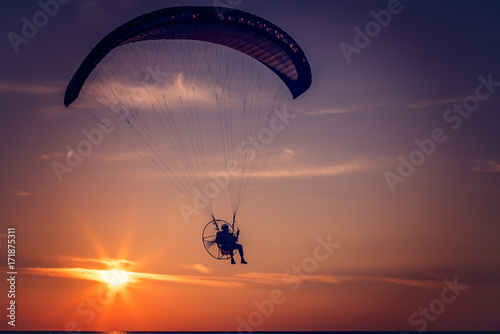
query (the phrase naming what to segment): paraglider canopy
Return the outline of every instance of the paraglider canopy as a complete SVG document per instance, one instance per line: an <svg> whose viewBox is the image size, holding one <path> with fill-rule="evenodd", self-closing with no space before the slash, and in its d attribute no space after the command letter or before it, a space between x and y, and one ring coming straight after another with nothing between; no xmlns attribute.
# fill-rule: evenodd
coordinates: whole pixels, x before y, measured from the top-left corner
<svg viewBox="0 0 500 334"><path fill-rule="evenodd" d="M141 41L169 39L197 40L226 46L246 54L262 63L278 75L288 88L294 99L311 87L311 72L309 64L303 52L298 45L288 34L272 23L257 16L235 9L222 9L218 7L194 7L184 6L163 9L140 16L124 24L113 31L101 40L87 56L75 74L67 87L64 99L65 107L69 106L78 96L82 87L89 75L101 60L112 50L120 46Z"/></svg>
<svg viewBox="0 0 500 334"><path fill-rule="evenodd" d="M191 215L201 213L212 220L203 231L204 246L214 258L228 257L214 243L215 233L224 221L215 218L213 201L222 190L227 188L231 204L233 221L230 226L233 233L239 207L292 114L286 110L290 102L305 92L311 86L311 70L303 51L287 33L269 21L242 11L217 7L174 7L159 10L138 17L118 27L102 39L85 58L68 84L64 98L64 104L85 118L104 124L113 124L112 133L190 200L190 205L179 205L179 209L187 224Z"/></svg>

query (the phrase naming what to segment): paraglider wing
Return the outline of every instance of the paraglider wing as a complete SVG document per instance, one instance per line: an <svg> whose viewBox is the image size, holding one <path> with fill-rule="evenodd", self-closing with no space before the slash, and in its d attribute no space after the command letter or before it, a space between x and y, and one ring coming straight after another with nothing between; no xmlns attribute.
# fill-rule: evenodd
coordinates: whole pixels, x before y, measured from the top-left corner
<svg viewBox="0 0 500 334"><path fill-rule="evenodd" d="M242 11L231 9L223 11L216 7L188 7L182 6L163 9L140 16L124 24L113 31L101 40L88 55L80 66L67 87L64 99L64 103L66 107L76 100L87 78L100 61L111 51L120 46L136 42L151 40L172 39L197 40L226 46L246 54L262 63L278 75L288 88L294 99L299 96L308 89L311 84L311 72L309 64L303 52L298 45L288 34L272 23L254 15Z"/></svg>
<svg viewBox="0 0 500 334"><path fill-rule="evenodd" d="M130 150L120 157L126 157L132 151L177 188L192 204L180 211L187 221L192 214L202 213L214 221L213 200L226 188L231 202L233 222L242 202L285 126L292 118L293 110L287 110L291 101L305 92L311 86L311 70L303 51L287 33L272 23L254 15L237 10L217 7L174 7L159 10L138 17L118 27L102 39L86 57L68 84L64 98L65 106L87 119L95 121L100 125L112 124L113 135L125 143Z"/></svg>

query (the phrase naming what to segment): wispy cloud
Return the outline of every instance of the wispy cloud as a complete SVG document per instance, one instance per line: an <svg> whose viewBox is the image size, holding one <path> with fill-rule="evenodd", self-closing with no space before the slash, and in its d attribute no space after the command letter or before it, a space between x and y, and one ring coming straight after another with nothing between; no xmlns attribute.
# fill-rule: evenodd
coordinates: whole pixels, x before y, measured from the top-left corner
<svg viewBox="0 0 500 334"><path fill-rule="evenodd" d="M346 113L350 111L350 109L334 108L330 108L328 109L323 109L315 111L310 111L305 113L308 115L320 115L335 114L339 114Z"/></svg>
<svg viewBox="0 0 500 334"><path fill-rule="evenodd" d="M21 272L28 274L40 276L69 278L92 281L103 282L103 273L108 271L106 270L93 269L83 268L24 268ZM134 279L130 279L129 282L138 282Z"/></svg>
<svg viewBox="0 0 500 334"><path fill-rule="evenodd" d="M68 115L72 115L72 112L70 111L61 104L61 105L46 106L38 110L38 112L45 116L51 117L55 116Z"/></svg>
<svg viewBox="0 0 500 334"><path fill-rule="evenodd" d="M57 152L54 152L50 153L42 154L35 157L45 160L54 159L63 157L67 156L67 153Z"/></svg>
<svg viewBox="0 0 500 334"><path fill-rule="evenodd" d="M137 283L144 281L161 281L175 283L208 286L233 287L239 287L249 284L259 284L277 286L286 286L297 281L296 279L290 280L291 276L304 281L314 283L334 285L353 282L377 282L424 288L438 288L443 286L443 278L435 275L373 275L343 274L336 275L314 274L298 276L292 273L256 272L239 273L231 276L219 276L177 275L137 272L125 269L135 265L134 261L124 259L106 258L98 259L92 258L64 257L60 259L76 265L56 268L27 268L21 269L24 273L32 275L93 281L103 283L110 282L106 279L111 275L126 277L126 282ZM184 268L195 270L204 274L210 274L213 270L201 264L194 264L190 265L180 265Z"/></svg>
<svg viewBox="0 0 500 334"><path fill-rule="evenodd" d="M270 285L287 285L287 277L285 274L273 273L249 272L251 273L236 274L235 276L245 281L254 283ZM300 279L304 281L315 282L330 284L337 284L342 282L337 276L325 275L305 275Z"/></svg>
<svg viewBox="0 0 500 334"><path fill-rule="evenodd" d="M183 268L192 269L203 273L208 274L214 269L210 268L209 268L201 264L195 264L191 265L182 265Z"/></svg>
<svg viewBox="0 0 500 334"><path fill-rule="evenodd" d="M353 103L346 106L331 107L305 112L306 115L316 116L319 115L340 114L354 112L370 112L383 111L390 107L400 107L403 105L397 102L391 101L364 101L366 102Z"/></svg>
<svg viewBox="0 0 500 334"><path fill-rule="evenodd" d="M67 257L63 257L59 260L75 265L59 268L26 268L21 270L25 273L33 275L94 281L104 283L109 275L121 275L126 276L127 282L136 283L147 280L171 282L197 285L212 286L220 286L237 287L245 285L228 277L213 277L189 275L174 275L138 272L125 269L135 266L136 262L131 260L110 258L103 258L99 259L93 258ZM207 274L212 270L201 264L195 264L190 266L182 266Z"/></svg>
<svg viewBox="0 0 500 334"><path fill-rule="evenodd" d="M59 82L47 82L35 84L27 82L9 81L0 81L0 92L12 93L31 94L61 94L62 91L64 91L64 84Z"/></svg>
<svg viewBox="0 0 500 334"><path fill-rule="evenodd" d="M103 268L107 269L120 268L125 268L136 264L134 261L124 259L106 258L99 259L91 258L69 257L62 257L61 259L62 261L71 262L79 264L96 264Z"/></svg>
<svg viewBox="0 0 500 334"><path fill-rule="evenodd" d="M197 112L216 112L217 106L214 96L222 93L224 87L218 86L222 83L216 80L207 85L207 80L202 78L212 78L210 70L201 71L199 67L193 68L189 66L178 69L173 68L165 63L165 58L181 60L182 55L172 52L172 48L161 46L153 52L144 48L139 44L133 43L120 48L119 52L113 52L106 56L86 82L77 101L73 106L89 108L100 110L105 113L112 112L113 106L122 104L135 111L154 113L160 108L171 113L182 113L185 109L185 100L191 104L196 103L199 107ZM210 53L200 53L191 55L195 58L184 59L185 64L197 64L204 56L209 58L204 61L210 61ZM225 103L235 102L241 98L241 93L234 96L226 95ZM120 71L121 66L127 66L128 72ZM171 44L183 44L182 40L173 42ZM131 59L135 60L133 64L126 62Z"/></svg>
<svg viewBox="0 0 500 334"><path fill-rule="evenodd" d="M366 162L352 162L343 164L326 166L303 167L275 170L264 170L257 173L256 177L267 178L291 178L306 177L329 176L334 176L343 175L370 169L374 166Z"/></svg>
<svg viewBox="0 0 500 334"><path fill-rule="evenodd" d="M312 116L319 115L340 114L354 112L370 112L385 111L389 109L394 110L394 108L402 110L406 108L413 109L421 109L439 106L446 108L454 103L463 101L463 98L445 98L439 99L421 101L409 102L380 101L370 102L371 101L351 104L347 106L333 107L310 111L305 112L306 115L310 115Z"/></svg>
<svg viewBox="0 0 500 334"><path fill-rule="evenodd" d="M238 287L243 286L243 283L230 280L229 278L192 276L184 275L175 275L159 274L125 271L118 271L121 275L126 275L128 282L135 283L147 280L160 281L196 285L230 287ZM82 268L77 267L73 268L65 267L67 268L28 268L22 269L22 273L40 276L56 277L94 281L104 283L103 277L111 272L110 270L106 270Z"/></svg>
<svg viewBox="0 0 500 334"><path fill-rule="evenodd" d="M27 192L20 190L16 192L16 195L18 196L25 197L23 196L28 196L31 195Z"/></svg>
<svg viewBox="0 0 500 334"><path fill-rule="evenodd" d="M122 161L139 160L141 156L146 157L153 157L151 153L147 152L139 152L137 153L133 151L128 151L130 152L125 152L113 154L107 154L103 157L107 160L118 161Z"/></svg>
<svg viewBox="0 0 500 334"><path fill-rule="evenodd" d="M244 285L243 283L237 282L224 277L216 277L210 278L198 276L174 275L157 274L137 273L130 273L131 276L139 279L154 280L197 285L211 286L232 287L240 287Z"/></svg>
<svg viewBox="0 0 500 334"><path fill-rule="evenodd" d="M429 288L439 288L443 286L442 278L415 279L407 278L387 277L356 275L305 275L301 276L294 276L302 281L336 285L339 284L353 282L382 282L414 287ZM290 282L296 282L296 280L290 280L290 277L295 275L289 274L267 273L251 272L250 273L236 274L235 276L245 281L254 283L270 285L286 285Z"/></svg>
<svg viewBox="0 0 500 334"><path fill-rule="evenodd" d="M419 109L437 106L440 105L451 105L451 104L463 101L463 98L449 98L447 99L439 99L426 101L422 101L410 103L406 105L408 108L413 109Z"/></svg>
<svg viewBox="0 0 500 334"><path fill-rule="evenodd" d="M282 161L288 161L295 157L297 153L296 151L286 148L288 149L284 149L278 152L278 159Z"/></svg>
<svg viewBox="0 0 500 334"><path fill-rule="evenodd" d="M474 171L481 172L500 172L500 161L488 160L472 160L473 164L474 164L472 168Z"/></svg>
<svg viewBox="0 0 500 334"><path fill-rule="evenodd" d="M269 178L290 178L313 177L337 176L367 171L382 170L392 161L379 160L377 161L361 156L349 158L348 162L334 165L306 166L301 162L308 159L302 155L305 153L290 149L284 149L276 152L275 157L267 161L265 165L283 166L286 168L274 169L252 170L241 174L246 177ZM102 159L117 161L125 161L140 160L141 156L147 159L155 157L149 152L142 152L126 151L121 153L101 155ZM139 172L134 172L128 176L139 177L158 178L163 176L156 172L152 169L144 169ZM169 177L175 178L196 175L202 176L201 172L198 174L188 171L179 171L169 173ZM224 158L220 156L211 161L211 165L215 167L221 167L226 165ZM208 172L217 175L226 175L227 170L219 169L209 169ZM234 172L239 175L239 171ZM175 163L181 163L180 160ZM72 151L67 154L71 155Z"/></svg>
<svg viewBox="0 0 500 334"><path fill-rule="evenodd" d="M419 280L415 279L404 279L400 278L382 277L367 277L367 280L391 283L395 284L415 287L430 288L443 288L443 281L441 280L423 279Z"/></svg>

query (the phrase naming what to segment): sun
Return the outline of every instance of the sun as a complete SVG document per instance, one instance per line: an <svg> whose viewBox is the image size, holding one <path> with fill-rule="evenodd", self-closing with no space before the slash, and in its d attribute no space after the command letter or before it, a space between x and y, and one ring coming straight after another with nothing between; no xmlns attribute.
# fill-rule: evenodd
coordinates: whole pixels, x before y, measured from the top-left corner
<svg viewBox="0 0 500 334"><path fill-rule="evenodd" d="M102 282L106 283L111 287L118 287L125 286L130 280L129 273L126 271L115 269L111 269L109 270L104 270L100 271L100 278Z"/></svg>

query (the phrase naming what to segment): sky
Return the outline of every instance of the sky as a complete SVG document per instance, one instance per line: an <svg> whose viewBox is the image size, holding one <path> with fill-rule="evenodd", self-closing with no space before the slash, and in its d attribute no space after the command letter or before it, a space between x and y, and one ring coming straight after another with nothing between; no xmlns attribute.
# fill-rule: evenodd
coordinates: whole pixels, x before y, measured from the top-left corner
<svg viewBox="0 0 500 334"><path fill-rule="evenodd" d="M10 283L1 279L2 330L213 330L236 331L283 330L499 330L500 282L499 258L500 142L498 109L500 105L500 4L495 1L262 1L258 0L182 1L57 1L8 1L1 2L0 93L2 112L0 151L4 159L1 165L0 237L3 271L7 271L8 227L15 227L15 297L9 297ZM230 6L259 16L276 24L294 38L309 59L313 77L310 89L294 101L294 117L286 126L237 213L247 265L215 260L205 251L200 236L208 218L199 213L186 218L178 207L189 202L182 194L114 136L104 135L102 141L61 179L53 169L54 162L64 163L88 132L97 126L63 106L64 89L86 55L101 38L126 21L157 9L181 5ZM218 219L232 219L225 191L215 199ZM6 309L15 301L15 329L10 323ZM35 20L39 26L33 31L22 27ZM22 43L12 42L15 34L24 38Z"/></svg>

